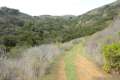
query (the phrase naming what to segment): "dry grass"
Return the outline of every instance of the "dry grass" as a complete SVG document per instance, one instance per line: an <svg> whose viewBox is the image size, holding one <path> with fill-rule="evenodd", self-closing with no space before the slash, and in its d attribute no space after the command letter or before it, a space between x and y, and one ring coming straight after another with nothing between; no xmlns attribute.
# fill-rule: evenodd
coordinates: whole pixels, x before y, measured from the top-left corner
<svg viewBox="0 0 120 80"><path fill-rule="evenodd" d="M49 66L49 65L52 61L60 52L59 48L55 45L41 45L43 46L35 47L31 48L27 50L22 53L23 54L21 58L17 59L10 59L2 58L1 56L0 61L0 80L40 80L41 76L43 76L44 75L46 71Z"/></svg>

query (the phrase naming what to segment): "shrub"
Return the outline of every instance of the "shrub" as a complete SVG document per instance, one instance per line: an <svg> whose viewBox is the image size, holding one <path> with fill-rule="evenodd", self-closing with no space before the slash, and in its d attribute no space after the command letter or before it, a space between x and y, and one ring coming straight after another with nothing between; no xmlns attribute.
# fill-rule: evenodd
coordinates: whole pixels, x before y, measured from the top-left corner
<svg viewBox="0 0 120 80"><path fill-rule="evenodd" d="M10 35L8 36L4 36L3 39L3 44L7 47L12 47L16 46L17 40L15 36Z"/></svg>
<svg viewBox="0 0 120 80"><path fill-rule="evenodd" d="M119 72L120 70L120 42L116 42L118 43L114 43L109 45L105 45L103 49L103 55L105 60L104 69L106 72L116 71Z"/></svg>

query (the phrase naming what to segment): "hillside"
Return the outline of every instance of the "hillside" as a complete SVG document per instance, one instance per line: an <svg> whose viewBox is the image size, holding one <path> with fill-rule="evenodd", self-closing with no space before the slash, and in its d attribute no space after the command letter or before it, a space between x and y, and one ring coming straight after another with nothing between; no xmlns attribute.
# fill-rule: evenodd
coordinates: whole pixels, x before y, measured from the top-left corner
<svg viewBox="0 0 120 80"><path fill-rule="evenodd" d="M120 80L119 76L120 74L120 18L120 1L117 1L99 8L94 9L82 15L77 16L71 15L55 16L49 15L33 16L23 13L16 9L13 9L5 7L1 7L0 10L0 80L114 80Z"/></svg>
<svg viewBox="0 0 120 80"><path fill-rule="evenodd" d="M108 26L113 20L116 16L120 14L119 12L120 4L119 6L120 2L118 1L104 6L103 7L92 10L82 15L78 16L71 15L59 16L44 15L38 16L31 16L27 14L23 13L16 9L6 8L8 7L2 7L0 10L0 44L6 47L11 47L28 45L29 46L34 46L46 43L62 42L66 42L71 40L77 38L90 35L98 31L102 30ZM8 50L9 52L9 49Z"/></svg>

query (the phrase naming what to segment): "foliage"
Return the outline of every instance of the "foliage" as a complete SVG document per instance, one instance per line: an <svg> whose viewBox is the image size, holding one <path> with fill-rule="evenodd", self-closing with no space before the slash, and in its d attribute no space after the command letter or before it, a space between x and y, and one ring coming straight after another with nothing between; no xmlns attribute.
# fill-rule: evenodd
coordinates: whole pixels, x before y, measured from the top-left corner
<svg viewBox="0 0 120 80"><path fill-rule="evenodd" d="M112 71L110 70L120 71L120 42L116 43L114 43L110 45L106 45L103 50L103 55L105 59L105 63L104 67L105 71L110 72Z"/></svg>
<svg viewBox="0 0 120 80"><path fill-rule="evenodd" d="M63 16L54 16L46 15L36 16L32 16L22 13L18 10L5 7L2 7L0 10L0 45L4 45L7 48L9 52L11 48L18 46L22 46L26 45L31 46L36 46L42 44L60 42L66 42L71 40L77 38L90 35L98 31L102 30L107 27L110 23L107 22L112 21L113 21L113 18L118 15L119 11L118 11L120 6L119 5L117 1L115 5L112 5L112 4L96 9L95 9L85 14L78 16L69 15Z"/></svg>

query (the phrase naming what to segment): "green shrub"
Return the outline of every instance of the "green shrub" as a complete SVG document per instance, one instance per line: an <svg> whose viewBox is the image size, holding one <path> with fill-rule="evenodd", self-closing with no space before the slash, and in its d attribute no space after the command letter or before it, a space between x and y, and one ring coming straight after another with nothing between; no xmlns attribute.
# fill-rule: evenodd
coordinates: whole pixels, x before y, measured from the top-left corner
<svg viewBox="0 0 120 80"><path fill-rule="evenodd" d="M17 41L16 37L12 35L7 35L9 36L4 36L3 39L3 44L7 47L12 47L16 46Z"/></svg>
<svg viewBox="0 0 120 80"><path fill-rule="evenodd" d="M103 49L103 55L105 60L104 69L106 72L111 72L112 70L116 71L120 71L120 42L116 42L118 43L114 43L109 45L105 45Z"/></svg>

